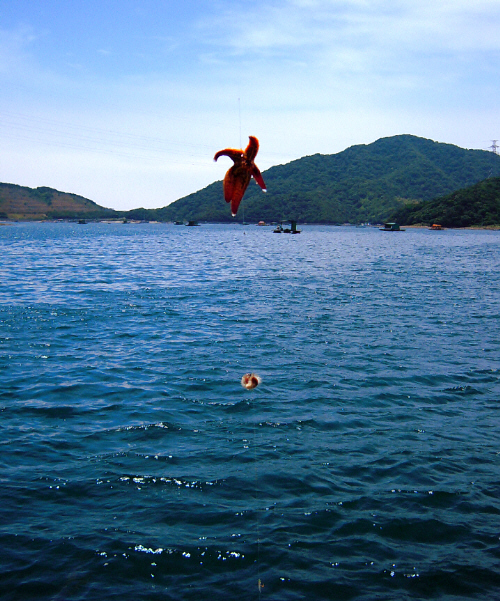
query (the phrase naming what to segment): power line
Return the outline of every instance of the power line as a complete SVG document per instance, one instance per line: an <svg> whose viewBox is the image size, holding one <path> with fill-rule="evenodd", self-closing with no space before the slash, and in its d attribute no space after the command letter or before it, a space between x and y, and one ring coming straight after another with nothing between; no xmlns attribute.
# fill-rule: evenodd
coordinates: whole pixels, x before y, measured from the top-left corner
<svg viewBox="0 0 500 601"><path fill-rule="evenodd" d="M154 163L163 160L173 163L208 168L212 165L213 147L200 141L191 139L179 139L179 134L175 137L168 135L163 137L119 129L97 127L86 123L55 119L43 116L0 110L0 132L4 141L9 139L36 143L43 146L64 148L137 160L147 163ZM285 153L265 152L269 168L279 162L296 159L296 155L289 155ZM242 142L240 97L238 100L240 147Z"/></svg>

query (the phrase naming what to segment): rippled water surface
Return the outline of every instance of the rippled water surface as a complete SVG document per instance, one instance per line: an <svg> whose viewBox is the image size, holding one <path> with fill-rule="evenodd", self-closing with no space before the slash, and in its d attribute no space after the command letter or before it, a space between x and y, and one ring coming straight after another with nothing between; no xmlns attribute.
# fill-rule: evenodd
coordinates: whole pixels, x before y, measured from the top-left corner
<svg viewBox="0 0 500 601"><path fill-rule="evenodd" d="M19 224L0 227L0 592L2 600L217 599L329 600L494 599L500 590L500 232L411 230L390 234L373 228L303 226L301 235L273 234L270 227L205 225L193 228L162 224ZM252 370L264 380L253 392L241 388L239 379Z"/></svg>

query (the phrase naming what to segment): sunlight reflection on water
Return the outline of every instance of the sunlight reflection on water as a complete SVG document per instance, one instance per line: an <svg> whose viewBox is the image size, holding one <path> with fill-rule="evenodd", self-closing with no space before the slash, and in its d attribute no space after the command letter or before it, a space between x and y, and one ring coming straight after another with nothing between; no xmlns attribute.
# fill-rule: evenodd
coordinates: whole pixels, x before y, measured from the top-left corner
<svg viewBox="0 0 500 601"><path fill-rule="evenodd" d="M410 230L393 235L369 228L302 226L301 236L274 235L270 228L212 225L184 229L167 224L132 225L17 224L1 229L0 348L3 469L1 496L4 589L25 599L102 598L103 591L127 598L256 598L259 578L265 585L261 593L282 599L369 599L434 598L436 594L469 598L498 591L498 484L499 395L500 236L499 232ZM254 371L262 376L262 384L250 393L240 386L242 374Z"/></svg>

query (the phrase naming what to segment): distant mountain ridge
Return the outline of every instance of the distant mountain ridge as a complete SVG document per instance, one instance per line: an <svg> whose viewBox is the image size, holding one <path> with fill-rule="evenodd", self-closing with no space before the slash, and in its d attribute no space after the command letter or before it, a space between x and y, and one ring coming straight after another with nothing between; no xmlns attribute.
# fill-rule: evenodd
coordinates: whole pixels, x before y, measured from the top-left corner
<svg viewBox="0 0 500 601"><path fill-rule="evenodd" d="M223 198L222 181L215 182L204 188L157 210L140 208L129 211L116 211L105 208L86 198L44 187L34 189L12 184L0 184L0 218L23 219L78 218L124 218L141 220L231 222L240 221L281 221L293 219L300 222L337 224L341 223L380 222L386 220L401 209L414 207L431 200L470 186L488 178L500 176L500 156L490 151L464 149L454 145L441 143L411 135L405 134L380 139L368 145L356 145L336 154L307 156L283 165L274 166L262 173L269 192L265 195L254 182L250 183L236 218L232 219L229 207ZM227 168L232 164L228 159Z"/></svg>
<svg viewBox="0 0 500 601"><path fill-rule="evenodd" d="M48 187L31 188L8 183L0 183L0 217L4 218L19 219L75 218L85 216L89 218L101 218L116 214L114 210L105 208L88 199L78 195L59 191Z"/></svg>
<svg viewBox="0 0 500 601"><path fill-rule="evenodd" d="M500 176L500 156L485 150L467 150L453 145L405 134L381 139L367 145L356 145L336 154L307 156L284 165L272 167L263 173L268 191L266 195L251 181L236 220L251 220L278 221L288 219L312 223L333 223L383 221L399 208L431 199L474 184L491 176ZM161 219L170 220L233 221L222 195L222 182L216 182L201 190L178 200L157 212Z"/></svg>

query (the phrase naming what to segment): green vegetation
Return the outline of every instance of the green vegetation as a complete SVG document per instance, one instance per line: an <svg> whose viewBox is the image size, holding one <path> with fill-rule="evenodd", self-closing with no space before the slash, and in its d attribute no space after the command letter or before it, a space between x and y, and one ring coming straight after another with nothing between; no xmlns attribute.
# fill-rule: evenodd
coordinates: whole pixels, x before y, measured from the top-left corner
<svg viewBox="0 0 500 601"><path fill-rule="evenodd" d="M391 219L402 224L410 225L414 224L431 225L435 223L448 227L490 226L500 224L500 176L482 181L475 185L412 207L405 207L396 212Z"/></svg>
<svg viewBox="0 0 500 601"><path fill-rule="evenodd" d="M13 184L0 183L0 212L12 219L99 219L116 216L116 212L111 209L107 209L86 198L73 194L63 192L47 187L39 187L34 189Z"/></svg>
<svg viewBox="0 0 500 601"><path fill-rule="evenodd" d="M500 177L500 156L484 150L469 150L410 135L400 135L381 139L369 145L356 145L336 154L307 156L284 165L274 166L263 173L269 191L265 195L254 182L250 183L235 220L231 216L229 206L224 201L221 181L216 182L165 207L156 209L138 208L127 212L103 208L86 198L44 187L34 189L8 184L0 184L0 213L15 219L94 219L125 218L129 220L235 222L245 220L254 222L295 220L299 222L332 224L387 221L396 215L402 224L416 212L423 210L426 202L444 196L487 179ZM456 213L449 223L481 225L500 222L496 206L485 200L479 193L473 209L456 202ZM414 218L423 222L440 220L445 226L445 218L433 217L428 213ZM228 160L226 168L233 164Z"/></svg>
<svg viewBox="0 0 500 601"><path fill-rule="evenodd" d="M500 155L480 150L469 150L409 135L401 135L382 139L368 145L357 145L337 154L308 156L284 165L272 167L263 174L269 191L265 194L251 181L235 221L242 221L244 212L245 221L278 221L288 219L311 223L380 222L385 220L399 208L418 204L483 180L491 175L500 177ZM161 220L233 221L222 194L222 182L216 182L202 190L179 200L164 208L156 210Z"/></svg>

